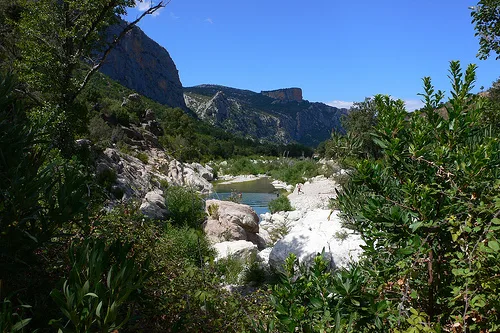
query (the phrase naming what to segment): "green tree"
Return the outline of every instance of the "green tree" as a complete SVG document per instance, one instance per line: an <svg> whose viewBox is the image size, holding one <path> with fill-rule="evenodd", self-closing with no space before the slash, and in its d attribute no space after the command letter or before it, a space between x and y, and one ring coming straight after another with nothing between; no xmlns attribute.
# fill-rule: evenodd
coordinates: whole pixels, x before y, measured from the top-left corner
<svg viewBox="0 0 500 333"><path fill-rule="evenodd" d="M18 0L21 15L19 21L15 23L17 38L17 48L19 55L14 63L14 67L24 85L24 93L32 98L41 107L49 104L54 112L51 116L44 115L43 122L53 124L56 134L54 139L59 147L63 147L73 139L74 134L83 131L86 127L86 110L83 103L78 103L77 98L94 74L102 65L108 54L124 34L146 15L150 14L162 7L164 2L153 5L137 19L126 26L122 32L109 43L104 43L102 34L109 25L118 23L119 16L125 13L127 8L135 6L135 0L113 0L109 1L79 0L42 0L38 1Z"/></svg>
<svg viewBox="0 0 500 333"><path fill-rule="evenodd" d="M470 8L473 10L471 14L472 18L472 23L475 24L476 36L479 36L479 42L480 46L479 48L478 57L483 60L489 58L491 51L497 54L496 59L500 58L500 0L480 0L476 6Z"/></svg>
<svg viewBox="0 0 500 333"><path fill-rule="evenodd" d="M361 102L355 102L353 106L350 109L348 114L342 118L342 125L346 131L353 139L361 141L360 144L361 155L365 157L374 157L379 154L379 150L373 141L370 133L373 131L377 121L377 111L375 101L373 98L365 98L365 100Z"/></svg>
<svg viewBox="0 0 500 333"><path fill-rule="evenodd" d="M450 73L452 87L451 97L444 107L446 112L436 112L443 96L442 91L435 91L429 78L424 79L424 99L427 105L421 110L408 115L401 100L395 101L386 96L376 96L375 101L379 111L376 142L383 150L383 158L377 161L369 160L362 161L338 200L347 225L359 232L366 243L365 254L370 264L371 288L379 291L382 297L393 302L388 309L392 324L404 328L415 323L413 316L424 318L435 327L459 327L461 331L499 331L500 317L495 309L499 308L498 281L495 277L500 270L500 262L498 258L500 230L500 140L498 130L483 119L486 104L483 98L470 93L475 80L475 66L471 64L463 74L458 62L451 62Z"/></svg>

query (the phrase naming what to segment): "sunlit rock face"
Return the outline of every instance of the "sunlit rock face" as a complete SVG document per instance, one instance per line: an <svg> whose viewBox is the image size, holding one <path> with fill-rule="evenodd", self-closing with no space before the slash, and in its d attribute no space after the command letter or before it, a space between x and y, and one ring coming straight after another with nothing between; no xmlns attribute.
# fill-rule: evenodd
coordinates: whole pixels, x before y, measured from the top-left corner
<svg viewBox="0 0 500 333"><path fill-rule="evenodd" d="M184 95L187 106L203 120L232 133L256 140L284 144L295 142L307 145L314 146L330 137L332 131L342 131L340 118L348 112L346 109L340 109L321 103L313 103L302 99L302 90L298 88L281 89L272 91L264 91L260 93L216 85L199 85L199 86L184 88Z"/></svg>
<svg viewBox="0 0 500 333"><path fill-rule="evenodd" d="M176 66L169 54L167 50L151 39L139 27L134 27L126 34L108 56L105 63L101 68L100 71L130 89L132 89L145 96L165 105L187 109L184 101L183 90ZM120 23L109 28L107 32L108 40L112 40L115 36L119 35L127 23L122 20Z"/></svg>
<svg viewBox="0 0 500 333"><path fill-rule="evenodd" d="M298 102L302 102L303 99L302 94L302 89L298 88L288 88L284 89L281 89L269 91L261 91L261 94L281 101L288 102L294 101Z"/></svg>

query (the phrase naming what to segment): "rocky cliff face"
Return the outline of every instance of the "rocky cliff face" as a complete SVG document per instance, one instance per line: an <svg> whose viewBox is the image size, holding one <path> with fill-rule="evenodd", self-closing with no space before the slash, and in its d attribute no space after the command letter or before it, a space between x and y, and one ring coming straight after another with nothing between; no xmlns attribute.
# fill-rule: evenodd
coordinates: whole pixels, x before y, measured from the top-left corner
<svg viewBox="0 0 500 333"><path fill-rule="evenodd" d="M257 93L249 91L214 85L202 85L185 89L185 99L187 106L195 112L203 120L220 127L233 133L258 140L286 144L294 141L307 145L314 146L328 138L333 130L341 130L340 117L348 110L335 108L322 103L311 103L302 99L302 92L299 88L278 90L273 92L270 97L269 92Z"/></svg>
<svg viewBox="0 0 500 333"><path fill-rule="evenodd" d="M291 101L301 102L303 101L302 94L302 90L299 88L287 88L285 89L281 89L269 91L261 91L261 94L284 102L293 102Z"/></svg>
<svg viewBox="0 0 500 333"><path fill-rule="evenodd" d="M160 103L168 105L172 107L180 107L187 110L184 100L182 88L177 69L167 50L148 37L140 28L136 27L128 32L116 47L108 56L106 62L101 68L102 72L123 85L138 92L139 93ZM109 40L121 32L126 24L123 20L120 24L110 27L107 33Z"/></svg>

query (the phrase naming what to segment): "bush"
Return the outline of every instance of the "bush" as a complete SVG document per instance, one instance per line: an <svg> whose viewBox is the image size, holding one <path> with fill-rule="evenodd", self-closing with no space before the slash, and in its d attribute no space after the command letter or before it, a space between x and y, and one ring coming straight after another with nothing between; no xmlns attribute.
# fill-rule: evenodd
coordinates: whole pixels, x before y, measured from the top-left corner
<svg viewBox="0 0 500 333"><path fill-rule="evenodd" d="M113 330L119 330L127 321L130 315L130 307L126 316L120 316L124 305L132 294L139 291L150 274L148 271L149 261L137 262L135 256L130 257L131 245L117 242L108 247L102 240L87 239L81 244L72 244L69 249L69 263L71 267L68 278L62 283L62 289L54 289L51 293L52 298L58 305L66 319L52 320L51 324L62 331L79 333L88 331L107 333Z"/></svg>
<svg viewBox="0 0 500 333"><path fill-rule="evenodd" d="M385 302L376 302L374 296L365 291L364 287L368 276L357 266L332 272L329 263L324 259L323 254L318 254L310 268L299 263L295 255L291 254L285 262L284 269L281 279L272 289L271 304L273 308L273 319L266 324L262 323L254 325L261 328L255 331L268 332L267 328L272 327L272 332L363 332L384 331L383 318L378 316L377 311L385 306Z"/></svg>
<svg viewBox="0 0 500 333"><path fill-rule="evenodd" d="M169 217L172 225L178 226L182 226L186 225L195 228L199 228L202 222L205 218L204 203L200 196L193 190L178 186L170 186L165 190L166 204L169 213Z"/></svg>
<svg viewBox="0 0 500 333"><path fill-rule="evenodd" d="M395 101L386 96L376 96L375 100L379 111L375 140L383 151L381 160L367 160L359 162L350 180L338 197L339 206L344 215L344 223L360 233L366 244L364 248L370 272L377 272L368 288L380 290L380 299L401 300L384 310L392 319L389 325L402 330L415 326L415 318L425 318L431 327L445 331L457 329L463 332L496 331L500 330L500 316L496 309L500 308L500 280L491 278L500 272L499 250L500 228L499 212L500 208L500 130L483 120L485 104L482 98L470 93L475 80L475 66L471 64L463 74L459 62L450 62L450 75L452 87L450 100L440 108L444 93L435 90L429 78L424 79L424 92L425 107L418 112L407 113L401 100Z"/></svg>
<svg viewBox="0 0 500 333"><path fill-rule="evenodd" d="M146 153L139 152L136 156L142 163L147 164L148 164L149 160L149 158L147 154Z"/></svg>
<svg viewBox="0 0 500 333"><path fill-rule="evenodd" d="M320 174L320 167L315 161L311 160L301 160L285 159L278 168L275 168L269 171L269 173L274 179L278 179L293 185L304 182L305 179L311 178L316 176Z"/></svg>
<svg viewBox="0 0 500 333"><path fill-rule="evenodd" d="M275 213L281 211L290 211L294 210L287 196L283 195L269 202L268 206L271 213Z"/></svg>
<svg viewBox="0 0 500 333"><path fill-rule="evenodd" d="M100 115L96 115L91 118L88 126L89 132L89 137L92 142L98 147L102 149L110 146L112 141L112 131L110 127L101 117Z"/></svg>

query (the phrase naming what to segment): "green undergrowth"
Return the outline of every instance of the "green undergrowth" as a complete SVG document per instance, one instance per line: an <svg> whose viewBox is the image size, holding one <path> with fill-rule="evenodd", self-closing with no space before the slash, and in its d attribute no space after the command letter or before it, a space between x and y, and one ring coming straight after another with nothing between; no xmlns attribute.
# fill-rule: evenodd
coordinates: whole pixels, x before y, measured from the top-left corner
<svg viewBox="0 0 500 333"><path fill-rule="evenodd" d="M292 185L303 182L307 179L324 173L323 167L315 161L311 159L279 158L267 158L257 157L253 158L247 157L241 157L233 159L227 160L227 164L216 164L221 173L233 175L253 175L264 174Z"/></svg>

